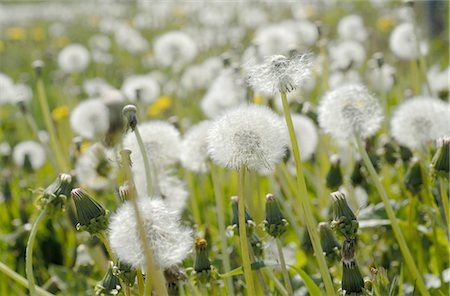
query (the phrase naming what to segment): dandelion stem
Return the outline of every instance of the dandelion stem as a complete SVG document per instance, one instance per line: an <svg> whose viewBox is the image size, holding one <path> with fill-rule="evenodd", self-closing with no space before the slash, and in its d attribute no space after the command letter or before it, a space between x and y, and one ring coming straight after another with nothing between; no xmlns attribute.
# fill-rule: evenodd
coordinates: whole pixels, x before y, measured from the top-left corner
<svg viewBox="0 0 450 296"><path fill-rule="evenodd" d="M245 179L247 170L246 166L242 166L239 172L239 189L238 212L239 234L240 240L243 265L243 269L246 283L247 291L249 296L256 296L252 273L251 266L249 251L249 247L246 230L245 211Z"/></svg>
<svg viewBox="0 0 450 296"><path fill-rule="evenodd" d="M196 188L196 184L194 176L192 172L187 172L189 171L185 170L185 174L188 180L190 189L192 194L190 197L192 214L195 222L197 225L201 225L202 221L201 220L200 208L199 199L200 196L197 194Z"/></svg>
<svg viewBox="0 0 450 296"><path fill-rule="evenodd" d="M215 199L216 207L217 221L221 243L222 251L222 262L225 274L231 270L231 266L229 258L226 232L224 200L220 187L220 180L218 177L216 169L212 163L210 166L210 171L212 180ZM230 278L225 278L226 289L227 295L234 296L234 289Z"/></svg>
<svg viewBox="0 0 450 296"><path fill-rule="evenodd" d="M439 179L440 191L442 202L442 203L444 210L444 214L447 226L447 236L450 237L450 222L449 195L448 195L446 190L445 185L447 182L444 177L440 176Z"/></svg>
<svg viewBox="0 0 450 296"><path fill-rule="evenodd" d="M1 272L22 286L26 288L29 288L29 283L26 279L6 265L4 263L0 262L0 272ZM36 290L36 295L43 296L52 296L55 294L50 293L38 286L35 286Z"/></svg>
<svg viewBox="0 0 450 296"><path fill-rule="evenodd" d="M325 285L326 294L331 296L336 294L333 285L328 269L327 265L320 242L319 236L316 227L317 223L311 211L311 207L306 186L305 180L302 169L300 154L293 124L285 91L280 93L281 95L286 123L288 127L292 148L292 150L296 165L298 194L297 194L301 208L303 212L304 220L307 227L308 231L318 264L322 279Z"/></svg>
<svg viewBox="0 0 450 296"><path fill-rule="evenodd" d="M35 282L33 271L33 250L34 242L36 237L38 226L45 216L47 212L47 208L44 208L39 214L35 222L32 227L28 240L26 250L26 273L29 286L29 291L31 296L35 296L38 295L36 291Z"/></svg>
<svg viewBox="0 0 450 296"><path fill-rule="evenodd" d="M396 219L395 214L390 204L389 199L385 190L367 153L363 146L361 138L355 135L356 142L358 147L358 150L366 166L370 176L383 202L388 217L391 223L392 228L397 241L404 258L407 266L413 277L416 284L422 295L430 295L416 266L410 251L408 247L399 225Z"/></svg>
<svg viewBox="0 0 450 296"><path fill-rule="evenodd" d="M51 117L47 97L45 93L44 83L42 78L38 76L37 83L37 88L38 98L43 116L46 128L48 132L50 140L51 145L59 168L59 172L63 172L68 171L69 167L64 157L60 148L61 146L58 141L56 135L56 131L53 123Z"/></svg>
<svg viewBox="0 0 450 296"><path fill-rule="evenodd" d="M144 167L146 179L146 186L147 194L151 197L154 193L155 195L159 195L159 190L157 190L157 182L153 182L156 178L155 174L154 173L152 177L152 171L151 166L147 152L140 133L138 128L134 128L134 132L141 154L143 158Z"/></svg>
<svg viewBox="0 0 450 296"><path fill-rule="evenodd" d="M265 270L264 268L265 273L271 278L276 288L283 296L287 296L288 294L288 293L285 288L282 284L276 277L272 270L270 268L266 268Z"/></svg>
<svg viewBox="0 0 450 296"><path fill-rule="evenodd" d="M276 243L282 272L285 284L287 288L287 294L290 296L294 295L293 294L293 291L288 271L286 267L286 265L282 247L281 242L282 241L278 238L276 238Z"/></svg>
<svg viewBox="0 0 450 296"><path fill-rule="evenodd" d="M98 235L98 236L102 242L106 249L110 258L112 261L116 261L116 258L113 253L109 243L104 232L100 232Z"/></svg>

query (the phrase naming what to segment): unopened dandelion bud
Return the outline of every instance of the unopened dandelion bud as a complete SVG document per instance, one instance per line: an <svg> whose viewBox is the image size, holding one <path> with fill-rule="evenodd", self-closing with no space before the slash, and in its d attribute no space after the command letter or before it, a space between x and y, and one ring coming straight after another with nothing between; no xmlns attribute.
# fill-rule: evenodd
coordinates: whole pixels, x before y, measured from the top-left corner
<svg viewBox="0 0 450 296"><path fill-rule="evenodd" d="M238 207L239 197L237 196L233 196L231 197L232 209L232 215L231 226L236 228L239 229L239 220ZM255 227L255 223L254 223L252 218L248 212L246 208L245 210L245 221L247 229L247 236L250 236L253 231Z"/></svg>
<svg viewBox="0 0 450 296"><path fill-rule="evenodd" d="M187 277L184 271L179 268L179 267L175 265L168 268L164 270L164 275L166 282L167 289L169 296L176 296L180 295L179 288L179 283L183 281L186 281Z"/></svg>
<svg viewBox="0 0 450 296"><path fill-rule="evenodd" d="M408 163L413 156L412 152L411 151L408 147L401 145L399 147L399 151L400 157L403 163L406 164Z"/></svg>
<svg viewBox="0 0 450 296"><path fill-rule="evenodd" d="M74 201L76 209L78 219L77 230L85 230L92 234L95 234L107 229L108 225L108 218L109 214L107 210L104 209L102 205L92 198L87 192L80 188L76 188L71 191L71 195Z"/></svg>
<svg viewBox="0 0 450 296"><path fill-rule="evenodd" d="M132 266L132 265L119 260L117 263L117 265L113 267L113 274L117 277L124 283L128 286L133 286L135 282L137 272L136 271Z"/></svg>
<svg viewBox="0 0 450 296"><path fill-rule="evenodd" d="M423 180L421 164L418 158L414 157L413 157L410 162L410 166L405 176L404 182L406 186L406 187L410 192L414 194L418 194L419 193L421 189L423 184Z"/></svg>
<svg viewBox="0 0 450 296"><path fill-rule="evenodd" d="M274 195L270 193L266 195L266 217L264 223L266 232L270 235L274 237L278 237L282 235L287 229L287 224L288 224L281 211L278 203Z"/></svg>
<svg viewBox="0 0 450 296"><path fill-rule="evenodd" d="M379 154L383 156L387 163L391 164L392 165L396 163L398 154L396 145L394 143L391 138L385 135L383 135L380 139L380 140L382 147Z"/></svg>
<svg viewBox="0 0 450 296"><path fill-rule="evenodd" d="M333 207L334 219L331 224L332 229L333 229L347 238L355 238L359 225L356 217L353 212L350 208L346 200L344 193L338 191L330 194L333 200Z"/></svg>
<svg viewBox="0 0 450 296"><path fill-rule="evenodd" d="M434 174L437 174L448 178L449 174L449 167L450 157L449 159L450 151L450 137L443 137L438 140L438 149L433 157L432 162L431 160L431 165Z"/></svg>
<svg viewBox="0 0 450 296"><path fill-rule="evenodd" d="M358 184L359 185L363 184L365 177L363 174L362 169L363 165L361 160L357 160L354 165L354 167L350 177L352 184L355 188Z"/></svg>
<svg viewBox="0 0 450 296"><path fill-rule="evenodd" d="M338 155L332 155L330 158L331 165L326 177L326 185L329 189L333 190L337 190L343 183L343 178L341 169L340 164L340 159Z"/></svg>
<svg viewBox="0 0 450 296"><path fill-rule="evenodd" d="M65 204L67 197L70 196L70 193L73 187L72 179L71 175L67 174L60 174L55 180L55 181L46 188L41 196L39 197L37 202L39 206L44 207L51 207L51 211L59 210L63 208Z"/></svg>
<svg viewBox="0 0 450 296"><path fill-rule="evenodd" d="M327 259L329 263L332 263L336 261L339 257L339 253L340 245L336 239L336 238L330 227L329 223L325 222L321 222L320 224L319 222L319 232L321 245Z"/></svg>
<svg viewBox="0 0 450 296"><path fill-rule="evenodd" d="M255 257L260 258L264 257L263 256L264 250L263 243L258 236L254 233L252 233L249 239L250 245L255 256Z"/></svg>
<svg viewBox="0 0 450 296"><path fill-rule="evenodd" d="M113 274L113 264L114 263L110 262L109 263L108 269L103 279L99 282L97 284L95 287L96 295L118 295L121 289L120 281L118 277Z"/></svg>
<svg viewBox="0 0 450 296"><path fill-rule="evenodd" d="M44 62L41 60L36 60L32 62L32 66L35 71L35 72L37 76L41 76L44 65Z"/></svg>
<svg viewBox="0 0 450 296"><path fill-rule="evenodd" d="M137 110L136 106L129 104L130 105L126 105L122 110L122 113L125 118L126 118L127 122L127 129L131 129L133 132L137 125Z"/></svg>
<svg viewBox="0 0 450 296"><path fill-rule="evenodd" d="M357 264L356 260L352 259L354 260L348 261L343 261L342 289L345 291L345 295L362 295L364 288L364 280Z"/></svg>
<svg viewBox="0 0 450 296"><path fill-rule="evenodd" d="M210 281L211 277L211 263L208 257L208 245L206 239L197 239L194 246L196 255L195 259L194 268L198 281L202 283L206 283Z"/></svg>
<svg viewBox="0 0 450 296"><path fill-rule="evenodd" d="M345 261L350 261L355 258L356 246L356 239L352 238L346 238L342 246L341 252L342 260Z"/></svg>

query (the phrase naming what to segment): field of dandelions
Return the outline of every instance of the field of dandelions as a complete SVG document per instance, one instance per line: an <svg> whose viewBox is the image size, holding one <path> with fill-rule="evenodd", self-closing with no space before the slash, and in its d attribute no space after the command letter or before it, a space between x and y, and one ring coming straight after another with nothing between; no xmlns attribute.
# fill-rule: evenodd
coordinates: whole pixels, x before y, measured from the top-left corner
<svg viewBox="0 0 450 296"><path fill-rule="evenodd" d="M0 295L331 295L449 295L450 271L449 153L450 145L448 1L341 1L327 0L286 2L136 1L3 2L0 7Z"/></svg>

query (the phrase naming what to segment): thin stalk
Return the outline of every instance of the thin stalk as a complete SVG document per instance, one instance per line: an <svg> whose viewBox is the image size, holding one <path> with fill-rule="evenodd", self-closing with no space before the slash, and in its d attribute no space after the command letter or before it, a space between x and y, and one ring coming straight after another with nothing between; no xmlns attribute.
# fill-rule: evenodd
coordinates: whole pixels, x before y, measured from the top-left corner
<svg viewBox="0 0 450 296"><path fill-rule="evenodd" d="M26 272L27 278L29 285L29 291L31 296L35 296L38 295L36 291L35 282L33 271L33 250L34 242L36 237L38 226L45 216L47 212L47 208L44 208L39 214L35 222L32 227L28 240L26 250Z"/></svg>
<svg viewBox="0 0 450 296"><path fill-rule="evenodd" d="M311 211L312 208L309 199L302 167L299 149L291 116L287 99L285 92L281 92L281 95L286 123L288 127L292 150L296 165L298 194L298 201L303 212L304 218L315 254L323 281L325 286L326 294L330 296L336 295L335 291L323 252L320 241L317 229L317 223Z"/></svg>
<svg viewBox="0 0 450 296"><path fill-rule="evenodd" d="M125 296L132 296L130 287L126 284L125 287Z"/></svg>
<svg viewBox="0 0 450 296"><path fill-rule="evenodd" d="M144 167L146 179L146 187L147 193L150 197L154 193L155 195L159 195L159 191L156 180L155 172L154 171L152 175L152 171L148 155L140 133L138 128L136 127L134 130L134 132L140 151L143 158ZM153 187L153 192L152 190Z"/></svg>
<svg viewBox="0 0 450 296"><path fill-rule="evenodd" d="M38 98L43 116L45 125L49 135L50 143L58 165L59 172L64 172L69 170L69 166L61 151L59 143L56 136L56 130L52 121L49 108L47 97L45 93L44 82L40 76L37 80L37 88Z"/></svg>
<svg viewBox="0 0 450 296"><path fill-rule="evenodd" d="M136 270L137 274L137 281L138 285L139 295L144 295L144 289L145 289L144 285L144 280L142 272L139 268Z"/></svg>
<svg viewBox="0 0 450 296"><path fill-rule="evenodd" d="M420 82L418 65L416 60L411 60L410 63L411 67L412 83L412 88L415 96L418 96L420 93Z"/></svg>
<svg viewBox="0 0 450 296"><path fill-rule="evenodd" d="M380 181L375 169L366 151L363 146L361 138L357 136L355 136L356 141L358 148L359 153L361 156L365 164L371 178L383 202L388 217L391 223L392 228L397 241L404 258L407 266L414 279L415 283L422 294L423 295L430 295L426 288L420 273L415 264L412 256L399 225L396 219L395 214L390 204L389 199L385 190L383 186Z"/></svg>
<svg viewBox="0 0 450 296"><path fill-rule="evenodd" d="M196 188L196 181L192 172L185 170L185 174L188 181L191 193L190 200L192 213L195 223L200 226L202 224L200 211L199 196L197 193Z"/></svg>
<svg viewBox="0 0 450 296"><path fill-rule="evenodd" d="M278 253L280 261L281 269L285 284L287 288L287 292L288 296L292 296L293 295L293 291L292 286L290 280L289 274L287 269L286 266L285 260L282 248L281 242L282 241L278 238L275 239L276 242Z"/></svg>
<svg viewBox="0 0 450 296"><path fill-rule="evenodd" d="M243 265L243 268L248 295L251 296L256 296L255 289L252 272L249 251L249 245L247 237L245 215L245 180L247 168L244 165L239 171L239 191L240 195L238 201L238 214L239 232L239 236L240 240Z"/></svg>
<svg viewBox="0 0 450 296"><path fill-rule="evenodd" d="M225 274L231 270L231 266L229 258L228 250L228 246L226 232L225 210L224 207L224 199L222 193L220 189L220 180L217 175L214 165L210 164L210 172L212 180L215 199L216 207L217 221L222 250L222 262ZM234 296L234 290L233 285L230 278L225 278L226 289L227 295Z"/></svg>
<svg viewBox="0 0 450 296"><path fill-rule="evenodd" d="M142 218L137 201L134 183L131 171L130 164L128 163L124 163L125 173L128 180L131 185L130 196L130 200L132 204L136 218L138 234L143 246L146 265L146 277L144 290L144 294L150 296L152 293L152 283L154 283L154 288L156 295L168 295L167 293L164 275L159 267L155 265L153 254L146 236ZM125 162L128 160L125 157Z"/></svg>
<svg viewBox="0 0 450 296"><path fill-rule="evenodd" d="M288 294L288 293L285 288L282 284L276 277L272 270L269 268L264 269L265 272L273 282L276 288L283 296L287 296Z"/></svg>
<svg viewBox="0 0 450 296"><path fill-rule="evenodd" d="M115 262L116 261L116 257L115 257L114 253L113 253L109 243L104 232L101 232L97 237L101 240L109 255L111 260Z"/></svg>
<svg viewBox="0 0 450 296"><path fill-rule="evenodd" d="M450 237L450 223L449 200L449 196L447 193L445 186L446 182L447 182L444 177L440 176L439 177L440 192L441 194L442 203L444 210L444 214L447 226L447 236Z"/></svg>

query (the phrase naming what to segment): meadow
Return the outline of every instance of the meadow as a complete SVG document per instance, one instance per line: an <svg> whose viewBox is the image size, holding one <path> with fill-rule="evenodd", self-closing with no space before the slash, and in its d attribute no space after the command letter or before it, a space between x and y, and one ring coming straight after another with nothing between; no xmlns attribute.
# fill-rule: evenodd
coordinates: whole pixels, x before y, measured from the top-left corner
<svg viewBox="0 0 450 296"><path fill-rule="evenodd" d="M450 220L449 195L450 131L448 25L449 5L447 1L262 1L8 1L0 3L0 295L330 295L450 295Z"/></svg>

